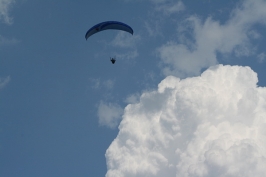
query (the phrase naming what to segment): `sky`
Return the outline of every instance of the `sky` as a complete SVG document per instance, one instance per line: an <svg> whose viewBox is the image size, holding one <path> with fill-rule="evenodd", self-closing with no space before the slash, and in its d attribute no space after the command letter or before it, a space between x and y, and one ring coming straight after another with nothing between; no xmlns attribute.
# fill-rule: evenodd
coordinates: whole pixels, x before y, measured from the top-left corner
<svg viewBox="0 0 266 177"><path fill-rule="evenodd" d="M109 1L97 0L84 1L22 0L0 0L0 176L7 177L74 177L96 176L117 177L239 177L263 177L266 172L266 82L265 74L266 58L266 0L209 1L211 0L113 0ZM96 34L85 40L86 31L96 24L108 20L124 22L133 28L134 35L122 31L108 30ZM117 61L114 65L109 61L111 57L116 57Z"/></svg>

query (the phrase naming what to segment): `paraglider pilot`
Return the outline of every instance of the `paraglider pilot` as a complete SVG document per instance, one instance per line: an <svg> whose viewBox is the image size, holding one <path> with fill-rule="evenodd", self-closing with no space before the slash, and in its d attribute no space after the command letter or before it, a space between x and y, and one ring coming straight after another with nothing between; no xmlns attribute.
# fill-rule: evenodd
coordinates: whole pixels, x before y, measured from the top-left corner
<svg viewBox="0 0 266 177"><path fill-rule="evenodd" d="M110 62L111 60L112 64L115 64L116 59L115 58L111 58L110 56Z"/></svg>

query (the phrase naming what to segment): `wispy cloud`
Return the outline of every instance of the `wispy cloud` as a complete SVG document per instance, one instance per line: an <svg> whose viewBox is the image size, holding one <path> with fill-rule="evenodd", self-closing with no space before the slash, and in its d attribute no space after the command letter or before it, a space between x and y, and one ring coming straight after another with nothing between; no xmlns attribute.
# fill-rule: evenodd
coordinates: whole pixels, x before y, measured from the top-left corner
<svg viewBox="0 0 266 177"><path fill-rule="evenodd" d="M118 60L128 60L133 59L139 56L138 51L136 50L132 50L134 51L129 51L121 53L117 53L114 55L118 58L120 59Z"/></svg>
<svg viewBox="0 0 266 177"><path fill-rule="evenodd" d="M180 12L185 10L185 6L182 1L175 2L175 1L173 2L169 2L162 4L157 5L155 9L158 11L159 11L166 15L169 15Z"/></svg>
<svg viewBox="0 0 266 177"><path fill-rule="evenodd" d="M139 100L140 94L138 93L134 93L136 94L132 94L128 96L125 100L126 103L129 104L134 104L138 102L139 102Z"/></svg>
<svg viewBox="0 0 266 177"><path fill-rule="evenodd" d="M202 69L217 64L217 52L224 54L233 53L237 56L247 56L255 54L255 50L250 41L251 37L253 39L261 37L252 28L253 25L258 23L265 24L266 20L266 1L262 0L245 0L241 6L233 10L229 20L222 24L218 21L216 21L209 17L203 22L195 16L189 17L183 25L182 23L182 30L179 30L179 36L183 37L180 41L174 39L161 46L158 50L159 55L163 64L163 73L166 75L175 75L181 77L199 75ZM191 34L190 38L184 38L184 32Z"/></svg>
<svg viewBox="0 0 266 177"><path fill-rule="evenodd" d="M0 35L0 46L7 46L14 45L18 43L20 42L16 39L15 38L9 39Z"/></svg>
<svg viewBox="0 0 266 177"><path fill-rule="evenodd" d="M184 4L182 1L168 0L159 1L155 0L156 1L151 0L152 4L153 7L151 12L149 12L149 18L146 19L144 23L144 26L149 36L154 37L159 37L157 36L163 37L164 35L163 30L166 28L170 29L169 28L169 26L165 26L167 20L168 21L170 19L175 19L169 16L174 15L175 15L185 10L186 9ZM170 27L173 28L173 26Z"/></svg>
<svg viewBox="0 0 266 177"><path fill-rule="evenodd" d="M119 123L120 119L121 121L121 115L122 117L123 110L118 104L112 103L106 103L102 101L101 101L99 105L98 106L98 112L99 124L103 126L106 126L113 129L116 128Z"/></svg>
<svg viewBox="0 0 266 177"><path fill-rule="evenodd" d="M10 76L3 78L0 77L0 89L4 88L10 81Z"/></svg>
<svg viewBox="0 0 266 177"><path fill-rule="evenodd" d="M264 62L266 58L266 54L264 52L262 53L261 53L257 55L258 61L259 63L263 63Z"/></svg>
<svg viewBox="0 0 266 177"><path fill-rule="evenodd" d="M148 21L144 22L144 26L147 31L150 37L151 36L155 36L162 35L161 32L161 23L160 25L159 21L153 20L152 21Z"/></svg>
<svg viewBox="0 0 266 177"><path fill-rule="evenodd" d="M15 2L15 0L0 0L0 20L1 20L8 24L12 24L12 19L9 15L9 11L11 7Z"/></svg>
<svg viewBox="0 0 266 177"><path fill-rule="evenodd" d="M94 78L90 78L89 80L91 85L91 88L96 89L106 89L108 90L113 89L115 82L116 81L111 79L103 80Z"/></svg>
<svg viewBox="0 0 266 177"><path fill-rule="evenodd" d="M112 42L111 44L114 46L119 47L125 48L129 48L136 47L136 46L141 39L140 35L135 35L137 34L133 35L134 36L128 34L124 32L119 32Z"/></svg>

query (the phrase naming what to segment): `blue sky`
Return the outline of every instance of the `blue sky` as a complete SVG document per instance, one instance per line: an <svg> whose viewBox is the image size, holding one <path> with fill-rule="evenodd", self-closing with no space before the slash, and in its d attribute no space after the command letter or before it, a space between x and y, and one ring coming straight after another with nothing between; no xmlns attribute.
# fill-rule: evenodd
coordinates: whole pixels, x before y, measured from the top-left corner
<svg viewBox="0 0 266 177"><path fill-rule="evenodd" d="M0 0L0 176L10 177L19 176L23 177L94 176L120 177L129 176L264 176L266 167L266 120L265 116L266 92L265 88L266 42L265 36L266 0L213 1L205 0L200 1L190 0L183 1L175 0L121 0L103 1L99 0L81 1L62 1ZM106 31L93 35L86 42L85 37L86 31L95 24L108 20L114 20L126 23L134 29L134 35L112 30ZM108 58L116 56L117 61L113 66Z"/></svg>

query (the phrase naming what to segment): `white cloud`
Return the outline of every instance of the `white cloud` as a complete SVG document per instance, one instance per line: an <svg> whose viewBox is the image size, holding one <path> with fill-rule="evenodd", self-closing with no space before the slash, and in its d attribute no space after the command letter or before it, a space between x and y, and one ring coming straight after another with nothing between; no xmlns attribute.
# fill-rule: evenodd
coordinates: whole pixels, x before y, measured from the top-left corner
<svg viewBox="0 0 266 177"><path fill-rule="evenodd" d="M0 76L0 89L4 88L10 81L10 76L9 76L5 78L1 78Z"/></svg>
<svg viewBox="0 0 266 177"><path fill-rule="evenodd" d="M89 79L89 80L91 84L91 87L94 89L100 89L104 88L108 90L114 89L113 88L115 83L115 80L107 79L108 80L103 80L96 78L98 79L92 78Z"/></svg>
<svg viewBox="0 0 266 177"><path fill-rule="evenodd" d="M99 89L100 87L101 82L100 79L90 78L89 80L91 84L91 87L94 89Z"/></svg>
<svg viewBox="0 0 266 177"><path fill-rule="evenodd" d="M106 177L121 177L128 176L132 177L136 176L141 177L151 176L158 177L164 176L171 177L179 176L186 177L233 177L237 176L246 177L264 177L266 173L266 88L257 86L258 79L257 74L248 67L230 66L225 66L220 65L209 68L200 76L181 80L173 76L169 76L162 81L158 86L158 90L147 92L142 94L138 103L129 105L125 108L123 118L119 126L119 133L106 152L106 156L108 169Z"/></svg>
<svg viewBox="0 0 266 177"><path fill-rule="evenodd" d="M134 104L138 102L139 102L139 100L140 94L138 93L134 94L132 94L128 96L125 100L125 103L130 104Z"/></svg>
<svg viewBox="0 0 266 177"><path fill-rule="evenodd" d="M161 32L161 27L160 23L156 20L151 20L150 22L146 21L145 23L144 21L144 26L147 31L149 35L150 36L155 36L162 35Z"/></svg>
<svg viewBox="0 0 266 177"><path fill-rule="evenodd" d="M265 61L266 55L264 52L262 53L261 53L257 55L258 61L259 63L263 63Z"/></svg>
<svg viewBox="0 0 266 177"><path fill-rule="evenodd" d="M108 89L112 89L114 86L114 80L109 79L103 82L104 87L106 87Z"/></svg>
<svg viewBox="0 0 266 177"><path fill-rule="evenodd" d="M165 26L166 18L165 16L170 19L169 16L180 12L185 10L185 6L182 1L170 0L161 0L163 1L154 0L150 1L153 3L153 10L150 14L148 20L145 20L144 25L145 28L149 36L156 37L161 36L159 37L163 37L165 35L162 30L162 29L166 28L169 29L169 25Z"/></svg>
<svg viewBox="0 0 266 177"><path fill-rule="evenodd" d="M155 3L164 3L170 0L150 0L150 2Z"/></svg>
<svg viewBox="0 0 266 177"><path fill-rule="evenodd" d="M16 0L0 0L0 20L1 20L8 24L12 24L12 19L9 15L9 10L13 3L14 5L15 1Z"/></svg>
<svg viewBox="0 0 266 177"><path fill-rule="evenodd" d="M248 33L249 36L254 39L258 39L261 38L260 32L259 34L256 30L250 30Z"/></svg>
<svg viewBox="0 0 266 177"><path fill-rule="evenodd" d="M199 75L202 69L217 64L217 51L223 54L233 53L237 56L246 56L253 55L255 51L250 42L250 38L255 39L260 37L251 27L255 24L260 23L265 24L266 20L266 0L245 0L241 6L233 10L229 20L222 24L214 20L210 17L206 19L203 23L199 18L192 16L187 19L186 23L181 25L184 30L179 31L179 36L181 36L179 43L172 41L165 44L158 49L159 55L163 64L163 73L166 75L175 75L181 77ZM192 35L193 41L188 42L188 39L184 40L184 33L190 32L192 28ZM183 26L187 27L185 31Z"/></svg>
<svg viewBox="0 0 266 177"><path fill-rule="evenodd" d="M123 110L119 105L112 103L106 103L101 101L98 107L98 112L99 124L105 126L106 126L113 129L114 128L116 128L118 124L121 119L121 116L123 112Z"/></svg>
<svg viewBox="0 0 266 177"><path fill-rule="evenodd" d="M13 38L14 39L9 39L0 35L0 46L5 46L14 45L18 43L19 43L19 41Z"/></svg>
<svg viewBox="0 0 266 177"><path fill-rule="evenodd" d="M183 1L179 1L177 2L170 2L158 5L157 6L155 9L158 11L160 11L164 13L165 15L169 15L180 12L185 10L185 5L181 2Z"/></svg>
<svg viewBox="0 0 266 177"><path fill-rule="evenodd" d="M133 59L139 56L138 51L136 50L132 50L134 51L129 51L122 53L118 53L115 55L117 59L122 60L128 60Z"/></svg>
<svg viewBox="0 0 266 177"><path fill-rule="evenodd" d="M112 45L115 46L125 48L130 48L135 47L140 40L141 39L140 35L130 35L127 33L123 32L119 32L115 38L112 42Z"/></svg>

